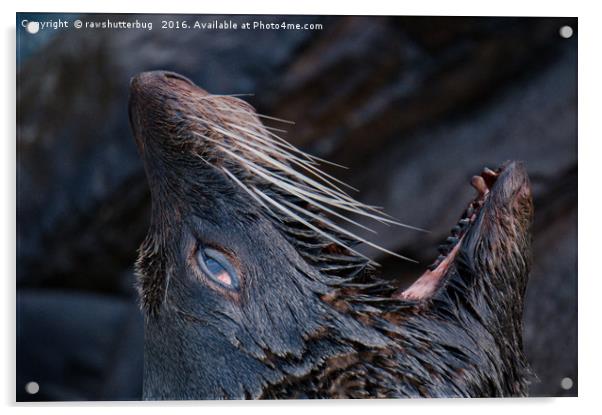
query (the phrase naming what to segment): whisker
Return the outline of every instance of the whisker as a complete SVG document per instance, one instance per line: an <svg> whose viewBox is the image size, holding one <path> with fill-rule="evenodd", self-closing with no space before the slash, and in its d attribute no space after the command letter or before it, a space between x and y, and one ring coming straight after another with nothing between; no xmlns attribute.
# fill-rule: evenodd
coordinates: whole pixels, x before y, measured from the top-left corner
<svg viewBox="0 0 602 415"><path fill-rule="evenodd" d="M286 208L262 192L255 188L253 188L258 195L263 198L269 203L273 205L292 218L297 220L306 226L313 230L327 239L345 248L359 256L375 264L377 264L369 258L352 248L347 245L333 236L323 231L314 225L304 219L290 210Z"/></svg>
<svg viewBox="0 0 602 415"><path fill-rule="evenodd" d="M264 202L259 198L245 185L233 174L227 169L224 167L220 168L236 183L247 193L262 206L268 210L274 217L278 218Z"/></svg>
<svg viewBox="0 0 602 415"><path fill-rule="evenodd" d="M328 195L336 197L336 193L330 189L310 179L305 176L301 175L288 167L284 166L285 167L285 171L293 176L295 176L301 180L315 186L316 185L323 191L327 193ZM262 170L264 169L252 162L243 158L240 156L228 150L222 146L222 150L226 152L233 157L239 159L242 163L247 163L247 167L251 167ZM258 157L259 157L273 164L277 167L281 167L283 165L275 160L268 157L260 153L256 153ZM356 201L350 202L338 198L338 202L339 203L354 206L361 206L361 203ZM333 200L333 203L337 202L336 200Z"/></svg>
<svg viewBox="0 0 602 415"><path fill-rule="evenodd" d="M274 149L286 159L288 159L295 164L308 171L343 194L347 195L345 192L329 180L322 176L325 176L334 181L355 191L359 191L359 190L336 178L322 171L310 163L308 163L287 151L280 149ZM232 126L245 132L262 142L266 142L265 137L258 136L252 131L239 126L232 125ZM248 140L243 136L236 135L236 139L243 141L251 145L257 144ZM228 131L215 126L217 130L226 135L231 135Z"/></svg>
<svg viewBox="0 0 602 415"><path fill-rule="evenodd" d="M369 217L384 224L391 223L399 226L403 226L405 225L395 221L380 217L377 216L364 211L360 208L353 208L343 204L340 204L326 197L319 196L313 193L302 190L293 185L293 186L287 184L281 181L272 180L262 174L264 173L257 171L255 172L261 175L267 180L270 180L276 185L283 188L290 193L293 193L299 197L302 197L298 194L302 194L312 199L311 201L307 200L310 203L317 204L316 200L320 200L325 203L335 206L340 209L363 216ZM254 167L261 169L258 165Z"/></svg>
<svg viewBox="0 0 602 415"><path fill-rule="evenodd" d="M417 263L418 261L412 259L396 253L385 248L381 246L375 244L352 233L337 225L327 219L314 214L306 210L302 209L295 205L285 200L282 202L291 208L296 210L301 211L305 214L315 219L323 222L339 232L344 234L381 251L402 259Z"/></svg>
<svg viewBox="0 0 602 415"><path fill-rule="evenodd" d="M298 192L294 186L288 186L283 183L279 183L276 185L280 187L284 186L287 191L293 194L302 200L331 214L337 217L363 229L372 233L376 234L377 232L372 229L353 220L335 211L320 203L313 199L306 197L302 192ZM264 177L265 179L271 181L275 184L277 183L265 176ZM263 175L261 172L257 172L258 174Z"/></svg>
<svg viewBox="0 0 602 415"><path fill-rule="evenodd" d="M316 204L316 200L318 200L344 210L363 216L369 217L379 222L394 224L400 226L410 226L389 219L380 217L366 212L359 207L354 208L344 204L338 203L335 201L326 197L322 197L313 193L302 190L294 186L289 185L283 182L281 178L277 179L271 177L270 173L254 163L247 160L246 161L241 157L224 148L221 148L226 152L232 156L239 159L242 163L246 162L248 167L252 169L254 172L275 185L290 193L293 193L299 197L299 192L300 193L314 200L307 202ZM350 220L347 217L346 220Z"/></svg>
<svg viewBox="0 0 602 415"><path fill-rule="evenodd" d="M293 121L287 120L272 116L270 116L256 112L252 114L254 115L261 118L262 118L291 125L297 124ZM239 113L247 115L249 115L249 112L232 109L228 109L232 112Z"/></svg>
<svg viewBox="0 0 602 415"><path fill-rule="evenodd" d="M264 125L264 127L265 129L275 131L285 134L289 132L286 130L274 127L269 127L271 126Z"/></svg>
<svg viewBox="0 0 602 415"><path fill-rule="evenodd" d="M282 221L283 214L310 229L320 236L375 264L375 263L339 238L360 242L387 254L412 262L416 261L378 245L344 228L326 216L333 217L372 233L377 233L373 229L348 216L356 215L373 220L385 225L392 225L427 232L423 229L401 223L378 207L363 203L350 196L342 187L355 191L359 190L320 169L322 163L346 169L348 168L310 154L296 147L278 135L288 131L278 128L265 126L260 119L269 120L294 125L292 121L257 113L246 101L239 99L217 99L223 97L236 97L253 96L253 94L223 94L198 98L207 102L206 109L213 117L186 115L190 120L199 122L210 131L206 134L194 130L192 134L209 143L217 150L237 161L251 175L249 179L241 179L231 170L223 165L213 167L222 172L264 209L271 216ZM258 185L269 186L278 194L291 195L292 199L275 199L260 189ZM312 210L304 208L304 202L311 206ZM201 157L204 162L211 165L207 160Z"/></svg>

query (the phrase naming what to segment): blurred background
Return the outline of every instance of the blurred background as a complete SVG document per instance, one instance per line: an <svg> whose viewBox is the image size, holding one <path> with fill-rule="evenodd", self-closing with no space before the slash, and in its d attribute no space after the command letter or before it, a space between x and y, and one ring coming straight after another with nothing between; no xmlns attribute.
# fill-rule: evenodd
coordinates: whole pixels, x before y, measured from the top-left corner
<svg viewBox="0 0 602 415"><path fill-rule="evenodd" d="M383 272L408 286L437 255L436 245L445 238L474 194L468 180L485 166L493 168L508 159L525 160L532 181L536 210L534 229L534 262L527 295L524 330L526 354L539 379L530 387L532 396L577 396L577 18L465 18L425 17L76 15L17 14L17 400L136 400L141 398L143 328L135 291L133 269L137 248L147 232L150 205L149 192L128 123L127 106L129 79L138 72L156 69L175 70L214 94L255 94L246 98L262 113L294 121L284 138L310 152L350 168L324 168L360 190L356 198L380 206L403 222L433 231L427 234L391 227L377 227L378 235L370 240L421 261L419 266L365 250L383 265ZM323 30L199 31L161 30L161 19L283 22L323 24ZM152 21L153 30L43 30L33 36L24 31L20 21L55 19L103 21L107 19ZM33 380L40 385L37 395L26 394L25 385ZM558 30L567 24L573 28L572 38L561 37Z"/></svg>

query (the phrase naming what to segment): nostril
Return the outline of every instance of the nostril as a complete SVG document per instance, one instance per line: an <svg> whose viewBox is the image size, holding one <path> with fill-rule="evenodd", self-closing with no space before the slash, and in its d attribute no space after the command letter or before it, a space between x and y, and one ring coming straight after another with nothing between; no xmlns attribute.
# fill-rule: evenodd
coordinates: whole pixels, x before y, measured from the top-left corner
<svg viewBox="0 0 602 415"><path fill-rule="evenodd" d="M147 94L152 90L158 91L166 87L171 88L165 83L170 83L172 88L174 85L173 79L179 82L183 82L187 85L192 86L196 85L189 79L179 74L169 71L156 70L158 71L150 71L137 74L130 79L130 88L131 96L142 94Z"/></svg>
<svg viewBox="0 0 602 415"><path fill-rule="evenodd" d="M183 81L189 84L190 85L194 85L194 83L189 79L179 74L174 72L169 72L167 71L163 73L165 77L171 79L175 79Z"/></svg>

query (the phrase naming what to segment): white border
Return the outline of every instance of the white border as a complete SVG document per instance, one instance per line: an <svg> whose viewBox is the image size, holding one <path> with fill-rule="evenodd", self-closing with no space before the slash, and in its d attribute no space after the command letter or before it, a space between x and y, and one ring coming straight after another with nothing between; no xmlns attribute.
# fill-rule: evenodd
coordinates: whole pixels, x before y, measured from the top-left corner
<svg viewBox="0 0 602 415"><path fill-rule="evenodd" d="M241 0L237 1L195 2L176 0L167 2L129 1L111 0L92 2L80 2L76 4L68 0L43 1L21 0L17 7L19 11L42 12L57 11L127 13L199 13L266 14L329 14L382 15L437 15L482 16L487 15L500 16L576 16L581 8L576 1L570 2L554 0L542 1L507 0L493 4L478 1L456 0L452 2L443 0L437 1L429 0L406 2L396 5L392 1L378 0L362 2L306 0L301 2L269 1L261 0L249 2Z"/></svg>
<svg viewBox="0 0 602 415"><path fill-rule="evenodd" d="M348 414L364 414L369 410L390 412L415 411L430 413L443 411L447 414L487 413L492 414L541 410L551 414L583 413L598 412L602 369L599 356L602 352L601 322L602 294L600 267L595 261L602 256L600 252L602 199L600 195L600 150L602 114L601 96L602 54L601 39L602 17L597 11L593 1L540 1L509 0L495 2L455 0L451 1L406 1L395 7L393 1L373 0L362 2L328 3L322 0L311 0L289 5L283 1L246 1L188 2L177 0L162 2L111 0L75 3L66 0L44 1L21 0L12 4L2 3L3 36L1 69L4 94L0 122L5 132L1 165L4 194L0 205L3 235L0 253L4 267L3 314L5 319L0 346L3 361L0 378L0 400L12 412L28 412L34 409L42 410L47 414L80 413L82 409L99 414L118 408L125 409L129 413L164 414L166 406L198 415L200 411L233 413L241 411L252 414L281 413L306 415L317 410L339 411ZM14 362L15 340L15 239L15 15L16 11L59 12L215 13L294 14L438 15L547 16L579 16L579 318L579 398L486 400L371 401L289 402L253 402L217 403L213 402L147 403L114 403L14 405L15 366Z"/></svg>

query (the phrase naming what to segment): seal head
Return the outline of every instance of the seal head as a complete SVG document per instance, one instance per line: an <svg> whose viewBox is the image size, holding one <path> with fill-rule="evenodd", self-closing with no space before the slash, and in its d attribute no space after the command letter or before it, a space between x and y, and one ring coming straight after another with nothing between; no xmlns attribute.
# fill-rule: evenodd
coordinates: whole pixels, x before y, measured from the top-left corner
<svg viewBox="0 0 602 415"><path fill-rule="evenodd" d="M138 74L131 82L129 111L132 130L145 167L152 198L151 223L136 264L141 305L145 315L144 399L435 397L464 396L525 396L530 372L522 351L522 310L530 257L530 227L533 211L528 179L523 164L510 161L495 171L486 169L471 181L478 192L441 248L441 255L411 287L401 292L394 282L379 279L372 261L356 249L358 242L377 246L342 227L341 221L363 227L349 216L359 215L383 222L400 224L377 209L354 200L343 190L343 184L317 168L319 160L293 147L260 122L261 115L238 97L211 95L181 75L160 71Z"/></svg>

